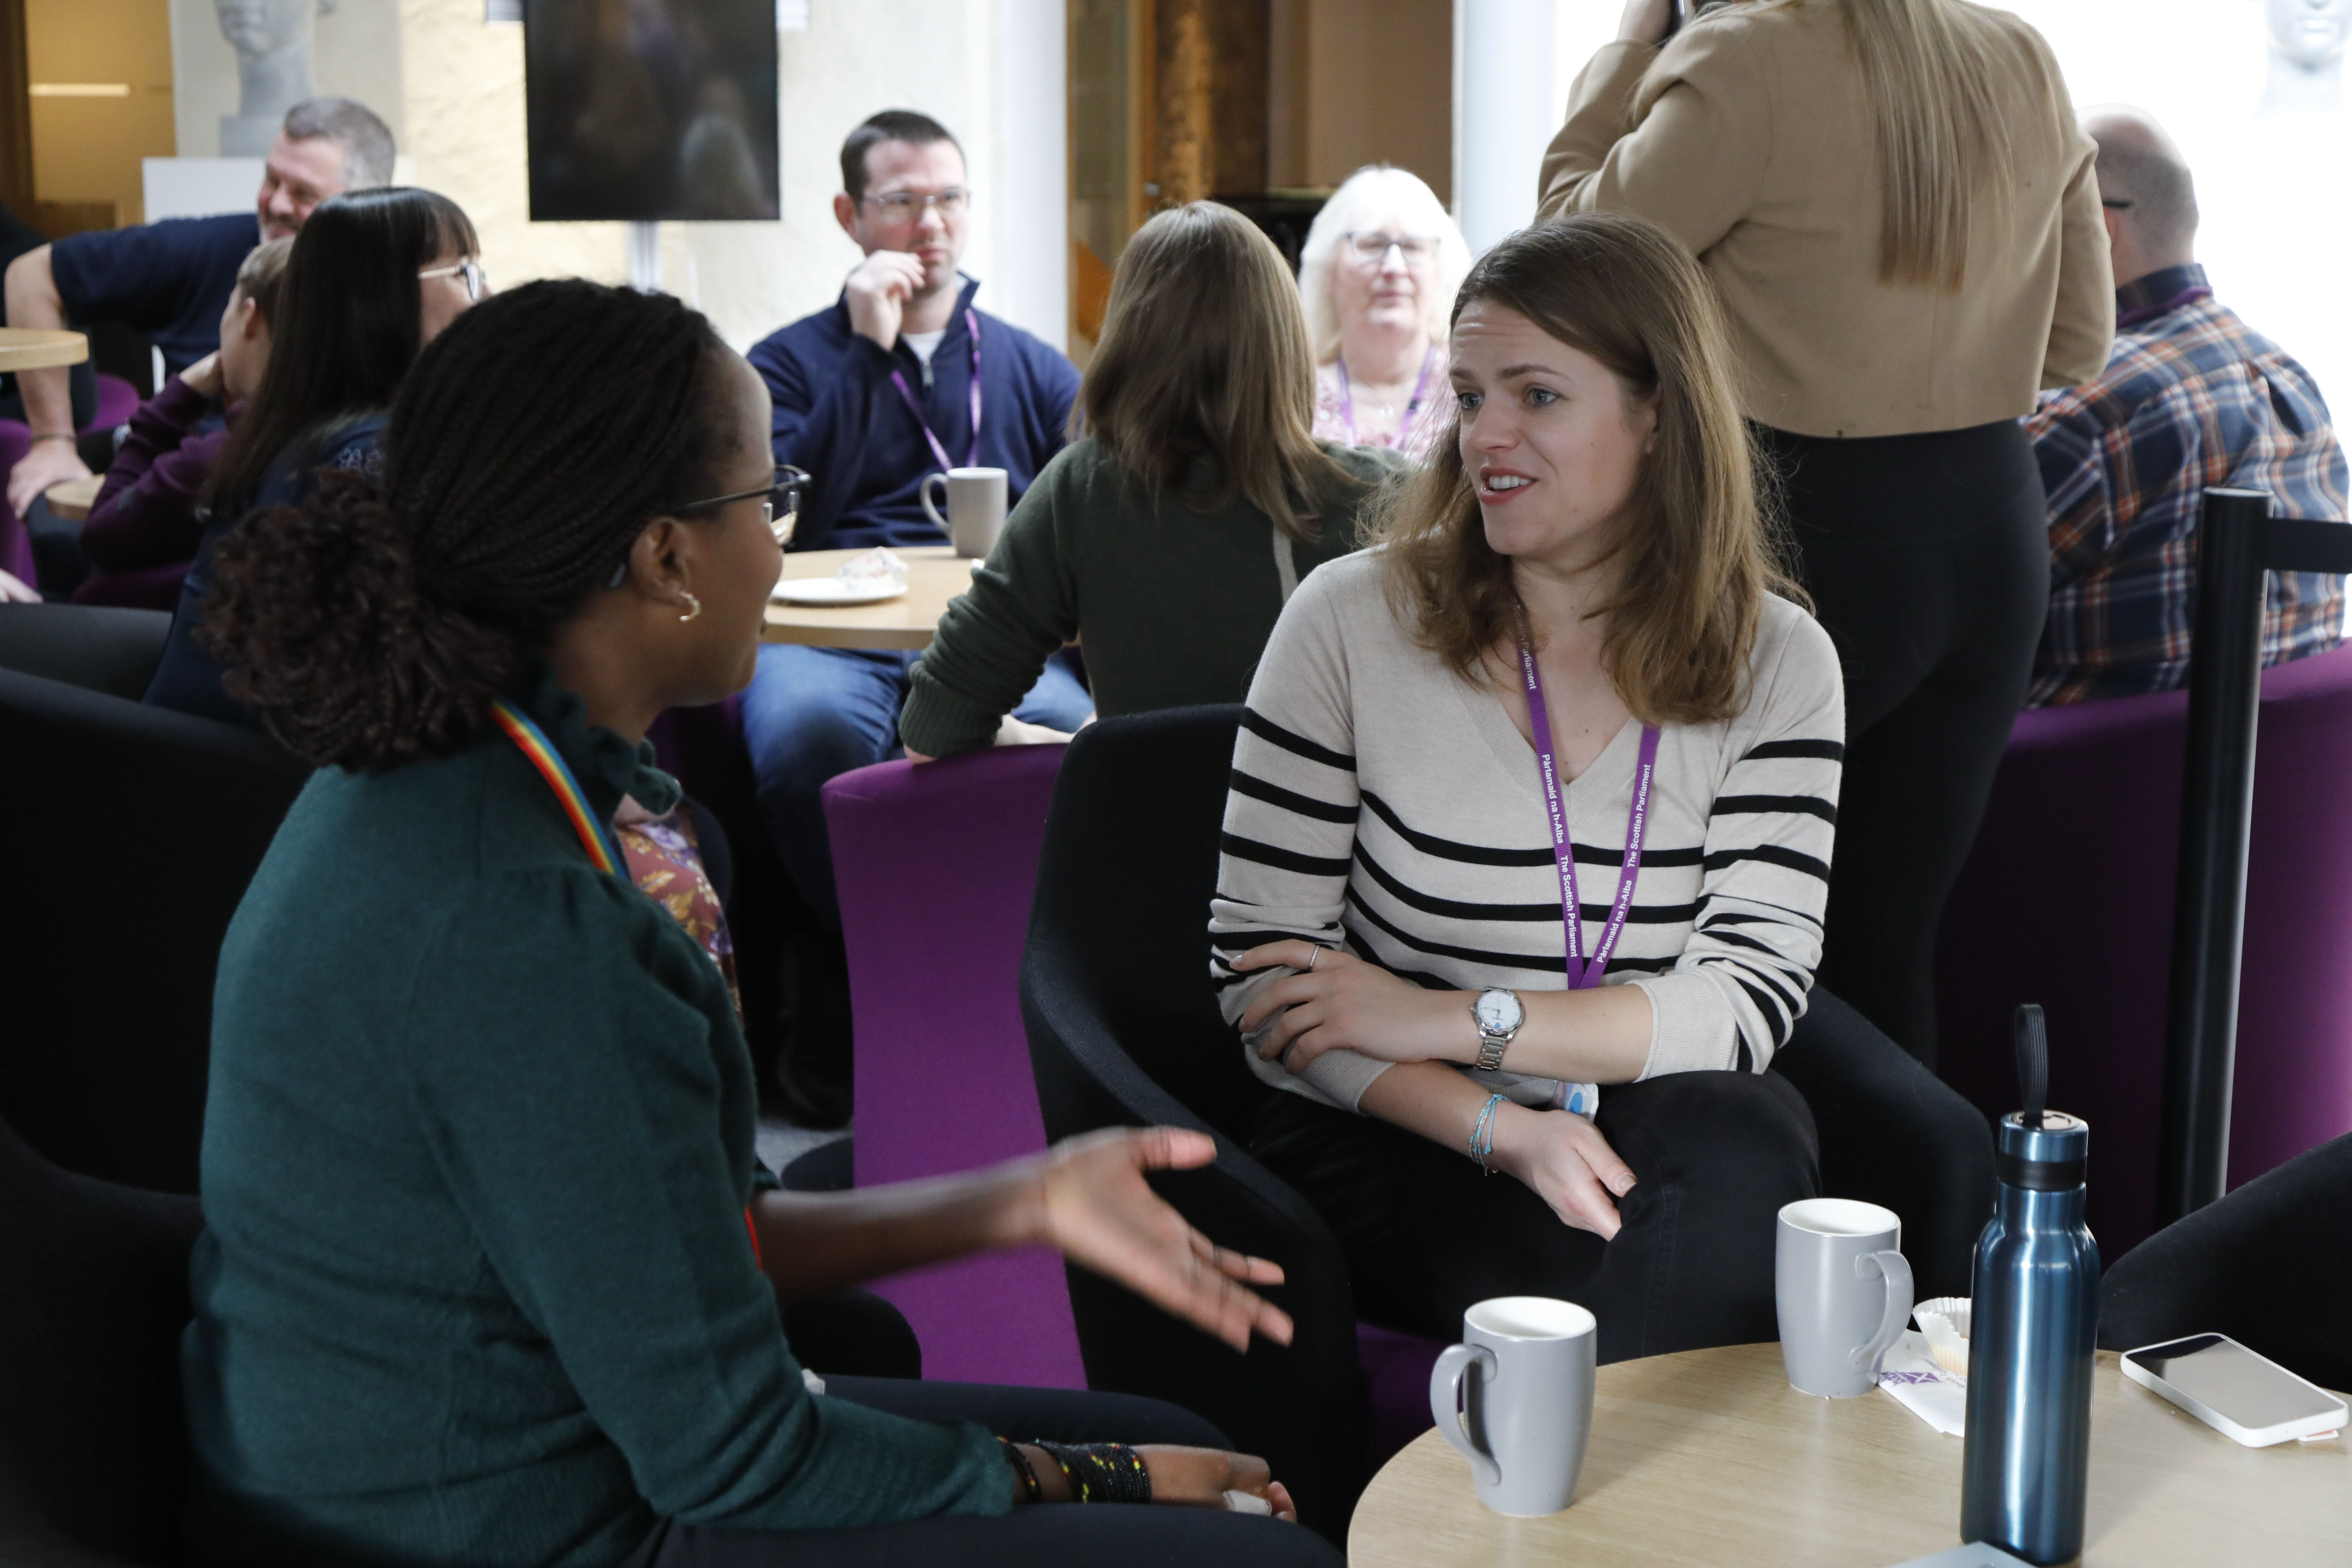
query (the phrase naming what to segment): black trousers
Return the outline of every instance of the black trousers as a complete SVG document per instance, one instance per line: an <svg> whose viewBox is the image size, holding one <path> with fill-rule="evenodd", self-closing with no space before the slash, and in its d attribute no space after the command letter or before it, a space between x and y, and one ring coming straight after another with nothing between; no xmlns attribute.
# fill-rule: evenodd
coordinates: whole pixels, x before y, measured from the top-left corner
<svg viewBox="0 0 2352 1568"><path fill-rule="evenodd" d="M1006 1519L943 1518L890 1526L827 1531L743 1531L665 1523L625 1562L623 1568L922 1568L952 1563L963 1568L1338 1568L1343 1558L1329 1543L1303 1526L1221 1510L1161 1506L1088 1505L1018 1508ZM882 1379L828 1378L828 1394L920 1420L971 1420L1007 1436L1075 1442L1168 1443L1228 1448L1232 1445L1213 1426L1174 1405L1134 1395Z"/></svg>
<svg viewBox="0 0 2352 1568"><path fill-rule="evenodd" d="M1838 650L1845 684L1847 742L1821 980L1923 1062L1935 1065L1933 949L1941 910L1973 842L2011 728L2021 709L2049 601L2046 502L2031 446L2014 420L1966 429L1869 439L1815 439L1759 426L1758 435L1780 468L1806 586Z"/></svg>
<svg viewBox="0 0 2352 1568"><path fill-rule="evenodd" d="M1532 1293L1580 1302L1599 1318L1598 1359L1605 1363L1696 1348L1778 1339L1773 1282L1776 1215L1782 1205L1819 1194L1819 1150L1813 1120L1801 1093L1778 1073L1690 1072L1602 1089L1598 1126L1637 1178L1618 1205L1622 1226L1613 1241L1564 1225L1535 1192L1507 1174L1486 1175L1462 1152L1378 1120L1332 1110L1294 1094L1276 1093L1261 1111L1254 1152L1324 1217L1346 1256L1360 1314L1376 1322L1448 1342L1459 1337L1465 1308L1490 1297Z"/></svg>

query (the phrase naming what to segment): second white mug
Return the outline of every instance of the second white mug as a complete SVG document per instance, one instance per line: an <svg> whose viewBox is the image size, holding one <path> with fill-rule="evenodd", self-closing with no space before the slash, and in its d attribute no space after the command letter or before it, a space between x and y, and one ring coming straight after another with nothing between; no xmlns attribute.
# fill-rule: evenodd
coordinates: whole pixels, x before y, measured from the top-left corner
<svg viewBox="0 0 2352 1568"><path fill-rule="evenodd" d="M1005 469L992 468L960 468L927 475L919 493L923 510L933 524L947 532L959 557L983 559L992 548L1005 520L1008 504L1008 477ZM942 517L931 499L934 482L944 486L947 516Z"/></svg>
<svg viewBox="0 0 2352 1568"><path fill-rule="evenodd" d="M1593 1404L1597 1323L1592 1312L1572 1302L1539 1297L1505 1297L1478 1302L1465 1311L1464 1342L1444 1350L1432 1371L1432 1413L1441 1434L1471 1462L1476 1495L1488 1509L1509 1516L1534 1517L1559 1511L1570 1503L1584 1458Z"/></svg>

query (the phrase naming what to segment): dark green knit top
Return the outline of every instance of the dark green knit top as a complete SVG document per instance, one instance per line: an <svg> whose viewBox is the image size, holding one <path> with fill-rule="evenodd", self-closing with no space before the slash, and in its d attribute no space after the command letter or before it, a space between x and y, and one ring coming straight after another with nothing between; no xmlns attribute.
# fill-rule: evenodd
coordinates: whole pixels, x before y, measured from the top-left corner
<svg viewBox="0 0 2352 1568"><path fill-rule="evenodd" d="M181 1357L197 1473L191 1529L200 1562L607 1565L628 1553L664 1516L721 1527L833 1527L1008 1510L1012 1481L993 1439L977 1427L919 1424L807 1393L746 1232L742 1210L756 1184L754 1077L720 973L656 902L593 867L551 791L512 742L493 730L455 756L365 776L322 769L297 801L241 903L221 953L202 1160L207 1227L191 1268L195 1312ZM677 794L643 749L586 724L582 702L535 664L516 689L607 821L625 791L658 811Z"/></svg>
<svg viewBox="0 0 2352 1568"><path fill-rule="evenodd" d="M899 731L908 749L937 757L987 745L1059 646L1080 637L1097 712L1104 717L1179 706L1241 702L1290 588L1317 565L1359 548L1360 513L1379 483L1405 466L1396 452L1320 444L1341 469L1311 501L1319 537L1310 543L1281 536L1266 514L1236 494L1214 505L1198 504L1215 490L1216 470L1203 460L1183 486L1151 496L1093 438L1081 438L1055 456L1024 496L967 593L951 601L913 678Z"/></svg>

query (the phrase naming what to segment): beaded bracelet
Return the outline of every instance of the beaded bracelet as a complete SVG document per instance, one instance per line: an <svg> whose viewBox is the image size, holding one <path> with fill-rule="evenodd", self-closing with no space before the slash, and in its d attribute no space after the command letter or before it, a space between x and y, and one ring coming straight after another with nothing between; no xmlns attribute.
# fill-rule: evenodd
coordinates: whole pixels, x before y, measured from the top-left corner
<svg viewBox="0 0 2352 1568"><path fill-rule="evenodd" d="M1490 1162L1493 1151L1494 1123L1497 1108L1507 1098L1501 1094L1493 1094L1486 1104L1474 1125L1467 1151L1468 1156L1488 1174L1494 1173Z"/></svg>
<svg viewBox="0 0 2352 1568"><path fill-rule="evenodd" d="M1064 1445L1037 1440L1034 1444L1055 1460L1068 1482L1072 1500L1082 1503L1099 1502L1149 1503L1153 1499L1150 1473L1142 1458L1128 1447L1115 1443Z"/></svg>
<svg viewBox="0 0 2352 1568"><path fill-rule="evenodd" d="M997 1439L1003 1447L1003 1450L1023 1488L1025 1500L1032 1505L1043 1502L1042 1489L1033 1467L1019 1447L1009 1439L1001 1436Z"/></svg>

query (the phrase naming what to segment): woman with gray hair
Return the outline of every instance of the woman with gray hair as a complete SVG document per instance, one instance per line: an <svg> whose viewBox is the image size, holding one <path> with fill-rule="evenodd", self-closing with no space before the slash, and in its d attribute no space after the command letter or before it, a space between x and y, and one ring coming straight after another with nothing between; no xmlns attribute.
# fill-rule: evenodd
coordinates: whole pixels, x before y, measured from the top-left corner
<svg viewBox="0 0 2352 1568"><path fill-rule="evenodd" d="M1317 359L1316 438L1347 445L1394 448L1418 461L1448 426L1454 409L1444 354L1449 309L1471 262L1465 241L1429 185L1408 171L1376 163L1359 170L1341 185L1318 215L1301 252L1300 283Z"/></svg>

